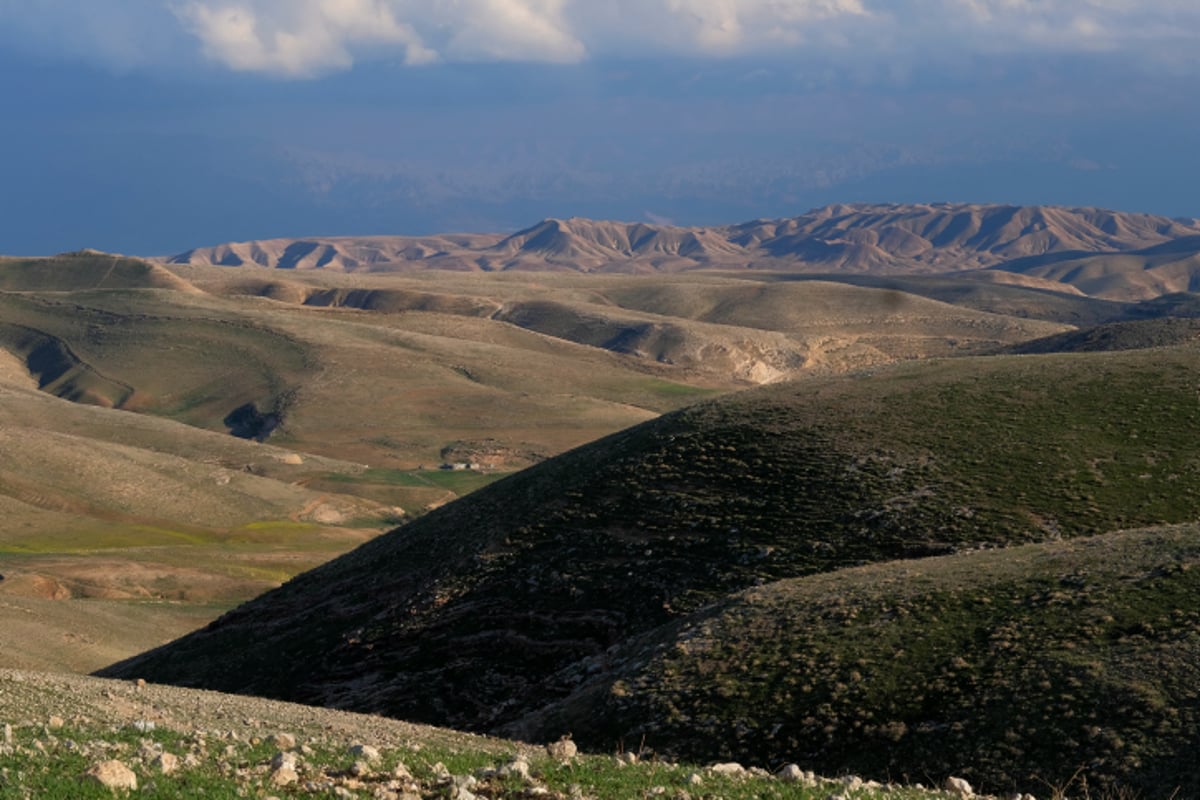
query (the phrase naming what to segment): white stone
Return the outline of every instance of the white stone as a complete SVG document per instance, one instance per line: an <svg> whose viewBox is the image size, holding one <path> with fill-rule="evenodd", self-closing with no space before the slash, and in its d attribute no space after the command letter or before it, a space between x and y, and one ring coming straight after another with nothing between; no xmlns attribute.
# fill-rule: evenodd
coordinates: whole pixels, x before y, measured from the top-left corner
<svg viewBox="0 0 1200 800"><path fill-rule="evenodd" d="M289 767L281 767L274 770L270 776L270 781L272 785L281 787L293 785L298 782L299 777L296 771Z"/></svg>
<svg viewBox="0 0 1200 800"><path fill-rule="evenodd" d="M730 776L738 776L744 774L746 771L742 765L736 762L728 762L712 765L708 770L714 774Z"/></svg>
<svg viewBox="0 0 1200 800"><path fill-rule="evenodd" d="M571 739L565 737L559 741L548 744L546 747L547 752L551 758L560 761L568 761L575 757L577 753L577 747Z"/></svg>
<svg viewBox="0 0 1200 800"><path fill-rule="evenodd" d="M136 790L138 786L137 776L130 768L120 761L116 760L110 760L93 765L84 773L84 777L107 788L115 790Z"/></svg>
<svg viewBox="0 0 1200 800"><path fill-rule="evenodd" d="M782 782L789 783L803 783L805 778L803 770L797 764L788 764L779 770L777 776Z"/></svg>
<svg viewBox="0 0 1200 800"><path fill-rule="evenodd" d="M174 773L179 767L180 761L178 757L171 753L167 752L159 753L152 761L150 765L164 775L168 775Z"/></svg>
<svg viewBox="0 0 1200 800"><path fill-rule="evenodd" d="M971 785L964 779L956 777L950 777L945 780L944 789L947 792L962 798L974 797L974 791Z"/></svg>
<svg viewBox="0 0 1200 800"><path fill-rule="evenodd" d="M381 759L381 755L378 749L369 745L361 744L354 744L349 749L350 754L358 757L368 762L376 762Z"/></svg>
<svg viewBox="0 0 1200 800"><path fill-rule="evenodd" d="M284 751L295 749L296 745L296 739L294 735L287 733L275 733L269 740L272 746L279 750Z"/></svg>
<svg viewBox="0 0 1200 800"><path fill-rule="evenodd" d="M530 766L527 760L523 756L518 756L512 761L505 765L499 770L499 774L505 777L515 775L527 781L530 777Z"/></svg>
<svg viewBox="0 0 1200 800"><path fill-rule="evenodd" d="M276 770L286 768L296 770L298 762L296 754L289 752L277 752L272 758L271 763L272 769Z"/></svg>

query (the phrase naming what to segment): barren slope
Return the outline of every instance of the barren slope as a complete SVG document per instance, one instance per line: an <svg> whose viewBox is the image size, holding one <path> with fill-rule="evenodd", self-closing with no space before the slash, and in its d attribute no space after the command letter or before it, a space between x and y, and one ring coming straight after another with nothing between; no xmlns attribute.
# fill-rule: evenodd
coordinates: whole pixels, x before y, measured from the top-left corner
<svg viewBox="0 0 1200 800"><path fill-rule="evenodd" d="M508 237L399 237L250 242L195 249L170 259L170 263L327 269L340 271L436 269L613 272L672 272L701 268L750 266L781 271L906 274L943 272L986 267L1017 258L1069 252L1081 254L1138 250L1200 233L1196 222L1086 208L1026 207L955 204L841 205L814 210L798 217L705 228L687 228L581 219L549 219Z"/></svg>

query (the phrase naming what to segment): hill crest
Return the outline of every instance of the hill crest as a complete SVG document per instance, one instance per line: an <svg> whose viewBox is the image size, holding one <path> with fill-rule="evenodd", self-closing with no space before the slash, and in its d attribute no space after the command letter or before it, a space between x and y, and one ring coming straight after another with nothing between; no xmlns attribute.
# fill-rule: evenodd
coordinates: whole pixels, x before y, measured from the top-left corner
<svg viewBox="0 0 1200 800"><path fill-rule="evenodd" d="M193 249L165 260L169 264L250 265L286 269L323 269L348 272L447 269L480 271L535 270L598 272L670 272L707 268L760 268L780 271L915 274L994 267L1013 259L1059 253L1082 255L1142 250L1200 234L1198 221L1088 208L936 203L900 205L832 205L791 218L755 220L733 225L694 227L592 220L583 218L547 219L511 235L469 234L422 237L389 236L262 240Z"/></svg>

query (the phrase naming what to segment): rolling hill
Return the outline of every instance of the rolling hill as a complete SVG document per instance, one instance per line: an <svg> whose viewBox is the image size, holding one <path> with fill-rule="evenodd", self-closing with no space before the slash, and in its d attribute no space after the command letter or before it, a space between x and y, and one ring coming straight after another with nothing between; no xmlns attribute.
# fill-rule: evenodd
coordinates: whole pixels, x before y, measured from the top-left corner
<svg viewBox="0 0 1200 800"><path fill-rule="evenodd" d="M159 603L163 630L184 631L172 618L193 624L381 533L404 517L423 513L515 470L714 393L806 374L872 367L899 359L986 351L1063 331L1065 326L977 312L894 292L824 283L778 287L727 276L618 276L438 273L345 275L317 270L268 273L218 267L171 266L90 251L49 258L0 260L0 504L9 523L0 535L0 595L31 602L53 597L80 609L79 623L46 639L60 642L61 658L33 645L3 648L0 665L38 666L13 654L45 653L48 665L72 663L94 668L160 640L132 636L121 649L119 625L89 626L88 602ZM9 631L25 631L26 608L0 609ZM97 641L83 662L67 652L82 635ZM129 624L140 625L153 614L130 606ZM64 625L69 614L44 615Z"/></svg>
<svg viewBox="0 0 1200 800"><path fill-rule="evenodd" d="M1200 514L1199 412L1194 379L1200 348L1185 346L1158 350L932 361L777 385L707 401L569 452L476 492L284 585L179 641L104 670L105 674L282 698L545 739L571 730L584 745L604 749L640 742L666 755L770 761L799 752L831 769L862 769L882 779L901 767L883 750L867 756L862 748L899 740L907 775L940 777L953 769L1032 791L1038 779L1065 785L1083 764L1098 785L1196 789L1188 762L1200 718L1192 671L1200 619L1194 591L1195 531L1110 537L1113 530L1193 522ZM1009 657L995 655L999 633L1011 628ZM924 698L911 695L904 680L930 687ZM1115 699L1112 711L1097 708L1099 696ZM1054 634L1040 644L1026 629Z"/></svg>

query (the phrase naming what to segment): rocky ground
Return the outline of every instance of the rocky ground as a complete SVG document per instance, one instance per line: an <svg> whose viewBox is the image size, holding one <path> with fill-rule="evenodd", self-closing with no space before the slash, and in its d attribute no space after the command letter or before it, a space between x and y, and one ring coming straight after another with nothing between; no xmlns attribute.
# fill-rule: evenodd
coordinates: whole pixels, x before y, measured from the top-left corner
<svg viewBox="0 0 1200 800"><path fill-rule="evenodd" d="M824 780L792 763L774 771L728 763L700 767L641 760L634 752L592 756L579 754L569 738L542 746L474 736L376 717L251 698L146 684L140 681L108 681L72 675L0 670L0 798L175 797L309 797L473 800L477 798L670 798L674 800L760 798L887 798L970 797L971 787L954 778L939 792L867 782L853 776Z"/></svg>

